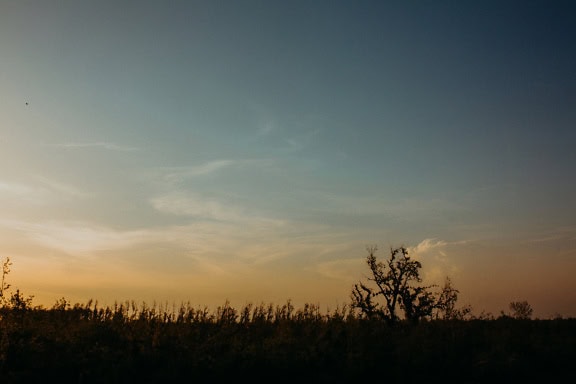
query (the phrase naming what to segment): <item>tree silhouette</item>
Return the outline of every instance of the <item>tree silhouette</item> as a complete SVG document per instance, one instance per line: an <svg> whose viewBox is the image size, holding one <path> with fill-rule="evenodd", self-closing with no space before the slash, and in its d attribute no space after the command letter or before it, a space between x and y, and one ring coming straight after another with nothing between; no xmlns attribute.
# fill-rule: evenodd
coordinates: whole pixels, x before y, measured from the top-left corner
<svg viewBox="0 0 576 384"><path fill-rule="evenodd" d="M533 309L527 301L518 301L514 302L510 302L509 307L512 311L512 317L518 319L530 319L533 313Z"/></svg>
<svg viewBox="0 0 576 384"><path fill-rule="evenodd" d="M377 287L373 288L362 282L355 284L351 295L353 308L358 308L366 318L380 318L392 324L398 322L401 318L398 312L403 311L403 318L415 322L427 317L446 318L451 318L460 313L454 308L458 295L458 291L452 287L450 279L447 279L441 293L436 293L429 290L435 285L427 286L421 286L420 270L422 266L420 262L409 257L406 247L391 248L389 259L385 262L378 261L376 257L377 247L367 247L368 255L366 261L372 274L367 280Z"/></svg>
<svg viewBox="0 0 576 384"><path fill-rule="evenodd" d="M9 257L8 257L1 263L2 265L2 272L0 282L0 306L4 306L7 302L6 295L7 291L10 287L10 284L7 283L6 278L6 277L10 271L10 267L12 264Z"/></svg>

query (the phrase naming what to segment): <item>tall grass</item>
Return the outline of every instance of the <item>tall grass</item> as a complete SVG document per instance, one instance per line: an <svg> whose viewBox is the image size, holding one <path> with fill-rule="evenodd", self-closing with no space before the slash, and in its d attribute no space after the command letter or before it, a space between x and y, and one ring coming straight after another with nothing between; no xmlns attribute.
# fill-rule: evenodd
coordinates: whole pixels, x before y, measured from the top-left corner
<svg viewBox="0 0 576 384"><path fill-rule="evenodd" d="M188 303L181 304L120 302L101 307L96 300L74 305L61 298L52 308L34 307L21 296L16 304L0 307L0 383L37 382L84 383L125 383L214 382L243 378L256 382L355 382L372 380L376 376L380 382L411 382L436 380L475 383L508 380L516 382L538 378L576 377L570 368L576 354L576 319L524 320L506 317L424 321L418 324L402 322L392 326L382 321L362 319L348 305L329 311L321 311L319 305L308 304L296 309L290 301L280 305L261 303L234 308L227 302L213 310Z"/></svg>

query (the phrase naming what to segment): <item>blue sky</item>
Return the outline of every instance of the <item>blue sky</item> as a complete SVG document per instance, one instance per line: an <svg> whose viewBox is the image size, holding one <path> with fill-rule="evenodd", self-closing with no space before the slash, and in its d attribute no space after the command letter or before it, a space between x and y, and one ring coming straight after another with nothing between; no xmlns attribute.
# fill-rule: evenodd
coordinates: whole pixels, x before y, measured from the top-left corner
<svg viewBox="0 0 576 384"><path fill-rule="evenodd" d="M425 276L433 282L449 275L461 292L461 304L471 303L477 312L506 310L510 300L529 300L538 316L576 315L576 286L570 273L576 270L576 151L576 34L574 5L567 1L434 1L6 1L0 3L0 256L13 259L13 283L49 305L62 296L80 301L95 299L189 300L202 304L296 301L333 305L348 302L351 286L365 274L365 246L379 244L382 258L390 246L407 245L422 259Z"/></svg>

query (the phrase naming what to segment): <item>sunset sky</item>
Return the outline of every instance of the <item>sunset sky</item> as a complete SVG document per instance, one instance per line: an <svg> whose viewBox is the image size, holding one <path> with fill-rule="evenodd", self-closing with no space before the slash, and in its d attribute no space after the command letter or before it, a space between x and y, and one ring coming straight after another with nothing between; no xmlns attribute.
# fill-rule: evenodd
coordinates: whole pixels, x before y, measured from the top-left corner
<svg viewBox="0 0 576 384"><path fill-rule="evenodd" d="M441 284L447 275L461 292L459 304L497 315L512 301L527 300L538 317L576 316L576 7L573 1L112 1L0 0L0 258L13 260L9 283L48 307L62 296L74 302L127 300L208 305L260 303L313 303L332 308L349 303L352 285L368 275L366 246L378 245L380 257L387 258L390 247L405 245L422 262L425 281Z"/></svg>

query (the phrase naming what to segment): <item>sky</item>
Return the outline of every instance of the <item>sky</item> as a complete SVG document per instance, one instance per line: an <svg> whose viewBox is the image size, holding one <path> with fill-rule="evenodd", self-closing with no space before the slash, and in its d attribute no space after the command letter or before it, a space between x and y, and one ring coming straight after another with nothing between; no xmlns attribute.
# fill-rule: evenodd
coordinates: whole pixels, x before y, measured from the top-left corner
<svg viewBox="0 0 576 384"><path fill-rule="evenodd" d="M576 316L576 27L576 5L570 1L252 1L132 1L0 0L0 258L13 261L9 282L25 294L34 295L34 303L49 306L62 297L82 304L93 298L103 304L128 300L218 306L228 301L237 308L250 303L310 303L333 309L349 303L353 285L369 276L366 247L377 245L379 258L386 259L391 247L406 246L421 263L425 282L442 284L447 275L460 292L459 305L471 305L475 314L507 312L509 302L528 300L536 317Z"/></svg>

